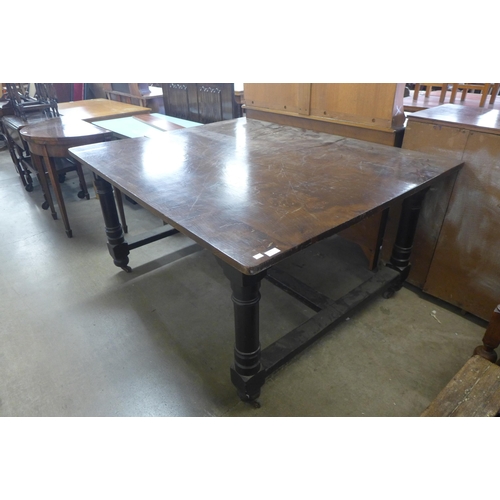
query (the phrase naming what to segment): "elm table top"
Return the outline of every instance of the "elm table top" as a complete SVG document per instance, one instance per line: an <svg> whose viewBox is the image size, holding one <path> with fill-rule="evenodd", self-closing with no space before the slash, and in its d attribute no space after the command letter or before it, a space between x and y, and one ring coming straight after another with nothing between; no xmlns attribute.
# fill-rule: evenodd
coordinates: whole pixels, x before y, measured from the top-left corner
<svg viewBox="0 0 500 500"><path fill-rule="evenodd" d="M71 155L159 217L210 250L218 257L244 274L252 275L270 267L285 257L321 239L336 233L372 213L382 210L397 201L427 187L440 176L452 173L462 164L456 160L255 120L240 118L171 132L158 139L138 138L91 145L70 149Z"/></svg>
<svg viewBox="0 0 500 500"><path fill-rule="evenodd" d="M58 104L58 109L60 114L65 117L69 117L92 122L103 119L108 119L131 116L139 114L149 113L152 109L126 103L104 99L92 99L88 100L75 101Z"/></svg>

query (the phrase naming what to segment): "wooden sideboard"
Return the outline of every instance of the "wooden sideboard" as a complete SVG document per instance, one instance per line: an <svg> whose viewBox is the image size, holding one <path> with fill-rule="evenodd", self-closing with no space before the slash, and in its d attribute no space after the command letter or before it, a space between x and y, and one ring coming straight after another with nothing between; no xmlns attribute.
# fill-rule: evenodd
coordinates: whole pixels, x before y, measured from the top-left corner
<svg viewBox="0 0 500 500"><path fill-rule="evenodd" d="M464 165L454 185L449 187L452 192L449 206L439 208L442 212L446 211L443 223L434 234L424 233L428 244L424 261L428 262L427 272L417 277L417 283L426 292L488 321L500 297L500 270L498 224L500 217L500 109L474 108L453 104L446 104L409 115L403 148L434 154L439 154L464 161ZM436 212L426 216L436 218Z"/></svg>
<svg viewBox="0 0 500 500"><path fill-rule="evenodd" d="M236 102L234 84L232 83L162 83L163 95L165 114L171 116L204 124L241 117L240 105Z"/></svg>
<svg viewBox="0 0 500 500"><path fill-rule="evenodd" d="M248 118L255 118L298 127L389 145L397 146L401 144L405 118L403 111L403 103L405 84L311 83L244 83L244 89L246 114Z"/></svg>

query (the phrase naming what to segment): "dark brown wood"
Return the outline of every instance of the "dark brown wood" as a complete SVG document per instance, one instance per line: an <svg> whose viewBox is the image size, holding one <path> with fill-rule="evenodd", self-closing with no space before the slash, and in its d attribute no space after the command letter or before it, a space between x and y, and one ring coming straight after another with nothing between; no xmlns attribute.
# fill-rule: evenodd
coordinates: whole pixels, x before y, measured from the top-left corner
<svg viewBox="0 0 500 500"><path fill-rule="evenodd" d="M499 347L500 343L500 305L497 305L491 316L487 329L482 340L483 344L482 346L478 346L474 351L474 355L479 355L492 362L497 362L498 356L495 350Z"/></svg>
<svg viewBox="0 0 500 500"><path fill-rule="evenodd" d="M209 123L236 118L240 116L241 111L239 106L236 102L233 83L162 83L165 114L171 116L201 123Z"/></svg>
<svg viewBox="0 0 500 500"><path fill-rule="evenodd" d="M136 201L144 205L164 220L212 250L217 256L245 274L254 274L308 245L385 208L399 199L424 188L445 173L452 173L460 162L334 136L242 118L205 126L182 130L159 139L132 139L73 150L71 154ZM168 168L164 168L159 159L168 154ZM272 249L280 250L273 255L265 254Z"/></svg>
<svg viewBox="0 0 500 500"><path fill-rule="evenodd" d="M135 115L134 118L135 119L142 121L153 127L163 131L170 131L185 128L182 126L174 123L170 121L168 121L168 117L154 116L150 114L141 114L139 115Z"/></svg>
<svg viewBox="0 0 500 500"><path fill-rule="evenodd" d="M472 356L467 362L440 393L427 409L422 413L421 417L493 417L499 415L500 407L500 367L479 356Z"/></svg>
<svg viewBox="0 0 500 500"><path fill-rule="evenodd" d="M157 139L132 139L72 148L70 154L94 171L108 238L108 248L116 265L128 271L130 245L125 242L112 193L112 185L175 228L192 238L215 255L231 284L235 323L235 349L231 377L242 401L255 401L266 377L336 324L376 293L400 287L406 273L418 208L424 191L443 176L453 175L460 166L459 162L390 147L258 121L241 118L182 130ZM394 252L394 268L385 267L356 289L333 303L308 290L291 290L297 282L272 274L273 282L280 281L283 289L321 309L314 317L287 334L284 341L275 343L261 352L259 340L259 286L269 269L284 258L373 214L387 209L393 204L403 200L403 217Z"/></svg>
<svg viewBox="0 0 500 500"><path fill-rule="evenodd" d="M38 123L47 119L42 113L35 113L30 115L26 119L16 116L11 116L7 115L2 118L2 129L7 140L7 144L11 158L26 190L30 192L33 190L33 180L31 175L34 168L28 146L25 140L20 136L20 130L25 126Z"/></svg>
<svg viewBox="0 0 500 500"><path fill-rule="evenodd" d="M55 193L67 235L71 237L72 233L59 181L58 172L54 158L65 158L69 156L68 149L75 146L110 140L113 138L113 133L102 128L80 120L63 117L59 117L23 127L20 132L21 137L28 143L32 157L37 156L43 159L43 163L37 161L38 166L44 165ZM75 162L74 167L78 175L82 191L79 197L89 199L89 196L82 169L80 164ZM55 212L52 204L51 209L53 217ZM39 172L40 177L45 173Z"/></svg>

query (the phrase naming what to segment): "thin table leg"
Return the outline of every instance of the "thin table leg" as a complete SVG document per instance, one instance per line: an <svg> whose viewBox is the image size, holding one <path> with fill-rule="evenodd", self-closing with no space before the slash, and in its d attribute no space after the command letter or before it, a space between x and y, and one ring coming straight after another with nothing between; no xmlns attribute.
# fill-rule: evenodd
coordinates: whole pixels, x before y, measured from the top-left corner
<svg viewBox="0 0 500 500"><path fill-rule="evenodd" d="M108 250L113 259L114 264L127 272L131 272L131 268L128 266L129 260L128 256L129 252L129 248L125 241L123 230L119 219L112 185L101 177L96 176L95 181L96 190L100 203L105 223L105 230L108 241Z"/></svg>
<svg viewBox="0 0 500 500"><path fill-rule="evenodd" d="M231 379L237 390L238 395L242 401L249 402L255 401L259 397L261 388L265 381L265 372L261 364L261 350L259 336L259 315L260 287L261 281L266 275L265 271L255 275L244 275L227 264L218 260L226 276L230 280L234 313L235 336L234 361L230 369Z"/></svg>
<svg viewBox="0 0 500 500"><path fill-rule="evenodd" d="M87 186L83 171L82 166L79 162L76 168L76 169L80 184L81 190L81 192L77 194L79 198L84 198L88 200L90 199L90 197Z"/></svg>
<svg viewBox="0 0 500 500"><path fill-rule="evenodd" d="M403 201L401 214L396 239L394 244L390 261L387 265L391 268L400 271L400 278L395 286L388 289L384 294L386 298L391 296L400 289L410 273L411 267L410 259L420 211L427 191L427 188L407 198Z"/></svg>
<svg viewBox="0 0 500 500"><path fill-rule="evenodd" d="M59 181L57 170L53 158L49 156L44 146L44 153L43 157L48 172L49 178L53 187L65 229L67 235L70 239L72 236L72 231L70 227L69 220L66 209Z"/></svg>
<svg viewBox="0 0 500 500"><path fill-rule="evenodd" d="M52 217L55 221L57 218L57 212L56 212L51 194L49 184L46 177L44 164L41 157L38 155L32 154L31 156L33 164L35 168L37 177L40 183L45 199L45 203L41 205L43 209L50 208ZM48 207L44 205L47 203Z"/></svg>

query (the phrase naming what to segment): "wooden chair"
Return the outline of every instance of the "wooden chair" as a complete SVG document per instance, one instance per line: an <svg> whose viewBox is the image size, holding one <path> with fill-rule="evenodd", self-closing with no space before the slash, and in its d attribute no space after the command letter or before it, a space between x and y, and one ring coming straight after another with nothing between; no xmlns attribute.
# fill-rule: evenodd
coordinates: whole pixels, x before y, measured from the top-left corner
<svg viewBox="0 0 500 500"><path fill-rule="evenodd" d="M54 109L49 102L36 97L34 98L29 96L29 85L12 83L5 83L10 108L13 110L12 116L5 116L2 120L2 126L7 142L8 149L17 172L19 174L25 189L30 193L33 189L33 180L31 176L33 168L28 145L19 134L20 129L24 126L35 123L49 118L53 116L58 116L57 105ZM42 92L49 92L42 84L38 84L39 88Z"/></svg>
<svg viewBox="0 0 500 500"><path fill-rule="evenodd" d="M464 102L467 96L470 91L481 94L480 100L479 107L484 107L487 99L494 86L500 85L498 84L487 83L477 84L466 83L462 84L454 83L452 86L451 94L449 102L453 104L455 102L458 91L462 92L461 93L461 97L459 101ZM498 93L498 88L497 86L496 93L492 92L490 99L490 104L493 104L496 98L496 94Z"/></svg>
<svg viewBox="0 0 500 500"><path fill-rule="evenodd" d="M148 107L154 112L163 112L163 104L162 89L158 87L152 86L146 83L104 83L102 85L107 99L137 105L144 107Z"/></svg>
<svg viewBox="0 0 500 500"><path fill-rule="evenodd" d="M46 211L50 206L50 194L46 188L47 182L39 177L39 169L34 168L28 144L23 138L20 132L23 127L34 124L59 116L57 97L53 83L35 83L35 97L29 97L29 88L21 84L8 84L6 86L9 99L14 111L14 116L7 116L2 119L3 127L7 141L7 145L13 162L26 191L32 192L34 188L32 174L34 170L43 189L44 201L41 206ZM83 179L82 166L71 158L57 158L57 165L59 182L64 182L67 173L74 171L78 174L79 178ZM82 189L83 195L78 197L89 197L85 185ZM47 178L48 172L45 166L43 169Z"/></svg>
<svg viewBox="0 0 500 500"><path fill-rule="evenodd" d="M433 89L440 89L441 91L439 97L439 103L441 104L445 102L446 94L448 90L448 83L415 83L413 96L413 100L417 101L422 87L425 87L425 97L429 98Z"/></svg>
<svg viewBox="0 0 500 500"><path fill-rule="evenodd" d="M414 105L422 97L420 91L425 89L424 100L427 100L429 107L432 106L431 99L439 89L439 97L434 105L439 105L448 102L452 104L458 103L465 104L465 100L469 95L469 103L474 96L474 105L477 101L479 107L484 107L489 97L489 104L493 106L500 89L500 83L415 83L414 92L412 98ZM457 103L457 96L460 92L460 101Z"/></svg>

